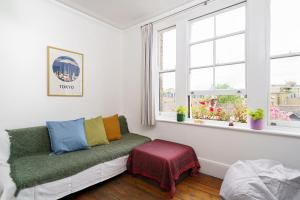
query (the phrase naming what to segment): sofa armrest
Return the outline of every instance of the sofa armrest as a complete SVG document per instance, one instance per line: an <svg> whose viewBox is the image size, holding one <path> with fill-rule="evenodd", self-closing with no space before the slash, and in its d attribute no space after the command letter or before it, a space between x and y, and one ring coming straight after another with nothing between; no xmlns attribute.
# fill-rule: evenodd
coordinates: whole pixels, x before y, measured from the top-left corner
<svg viewBox="0 0 300 200"><path fill-rule="evenodd" d="M14 195L16 190L16 186L13 181L11 177L10 176L10 167L8 163L4 162L5 163L0 163L0 200L15 200L15 196ZM1 160L0 162L2 162Z"/></svg>
<svg viewBox="0 0 300 200"><path fill-rule="evenodd" d="M0 131L0 164L7 163L8 160L10 155L10 142L9 138L8 133L4 131Z"/></svg>

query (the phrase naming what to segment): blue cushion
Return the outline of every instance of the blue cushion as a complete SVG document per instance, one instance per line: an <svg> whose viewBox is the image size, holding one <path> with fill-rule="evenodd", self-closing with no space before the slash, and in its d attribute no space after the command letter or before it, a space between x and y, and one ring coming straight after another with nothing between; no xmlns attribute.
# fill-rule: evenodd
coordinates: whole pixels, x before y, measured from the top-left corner
<svg viewBox="0 0 300 200"><path fill-rule="evenodd" d="M49 132L50 139L51 141L51 145L52 151L56 154L61 154L67 152L69 152L88 148L88 146L85 134L84 125L84 118L83 118L75 120L58 122L46 122Z"/></svg>

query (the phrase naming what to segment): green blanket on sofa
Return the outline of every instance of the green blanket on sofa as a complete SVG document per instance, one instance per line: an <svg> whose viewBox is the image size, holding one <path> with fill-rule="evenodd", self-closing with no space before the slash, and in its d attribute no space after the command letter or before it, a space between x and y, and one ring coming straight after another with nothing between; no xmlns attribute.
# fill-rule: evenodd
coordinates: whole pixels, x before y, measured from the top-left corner
<svg viewBox="0 0 300 200"><path fill-rule="evenodd" d="M27 188L68 177L101 163L108 161L127 155L135 147L141 144L151 141L151 139L137 134L129 133L126 121L122 122L122 117L120 117L122 137L121 140L114 141L107 145L96 146L87 150L83 150L59 155L50 155L50 143L47 127L38 127L13 130L7 130L10 136L11 148L11 152L9 162L11 169L11 176L17 187L17 193L22 189Z"/></svg>

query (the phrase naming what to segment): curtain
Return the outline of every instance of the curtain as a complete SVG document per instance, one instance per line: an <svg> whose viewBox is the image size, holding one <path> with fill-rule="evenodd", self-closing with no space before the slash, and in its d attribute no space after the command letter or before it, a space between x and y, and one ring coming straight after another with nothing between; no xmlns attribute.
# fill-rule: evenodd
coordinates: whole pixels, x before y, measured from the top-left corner
<svg viewBox="0 0 300 200"><path fill-rule="evenodd" d="M149 126L154 126L155 124L155 119L154 94L152 86L152 61L153 39L153 24L151 23L145 25L141 27L142 41L142 107L141 111L142 111L141 121L142 125Z"/></svg>

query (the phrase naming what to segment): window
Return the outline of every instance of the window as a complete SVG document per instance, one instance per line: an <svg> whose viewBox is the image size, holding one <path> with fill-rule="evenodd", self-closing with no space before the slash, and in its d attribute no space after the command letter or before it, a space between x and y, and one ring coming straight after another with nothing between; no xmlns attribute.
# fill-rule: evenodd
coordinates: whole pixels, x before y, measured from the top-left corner
<svg viewBox="0 0 300 200"><path fill-rule="evenodd" d="M223 1L217 1L209 2L205 5L194 7L187 11L163 20L154 26L158 41L157 58L159 80L159 96L155 100L160 113L174 112L170 115L165 115L161 117L175 117L174 113L176 106L185 105L189 107L190 118L226 121L231 119L237 122L247 123L247 117L246 111L247 107L252 109L263 108L266 114L266 125L276 125L279 129L286 130L283 126L300 128L300 42L299 38L300 32L300 12L298 12L300 1L294 0L281 1L277 0L246 1L242 0L233 0Z"/></svg>
<svg viewBox="0 0 300 200"><path fill-rule="evenodd" d="M245 76L245 6L240 7L220 12L191 21L190 26L189 61L189 83L190 103L193 118L227 121L230 119L240 122L245 123L247 118L246 111L245 88Z"/></svg>
<svg viewBox="0 0 300 200"><path fill-rule="evenodd" d="M270 63L270 80L271 84L270 95L270 117L271 125L284 126L300 126L300 51L300 42L299 38L300 32L300 20L299 22L300 15L299 11L300 3L298 0L289 0L285 1L271 0L271 21L270 54L271 58Z"/></svg>
<svg viewBox="0 0 300 200"><path fill-rule="evenodd" d="M159 51L158 49L159 54L158 58L159 64L159 108L160 113L163 112L174 112L176 107L175 100L175 82L176 60L176 31L175 27L173 27L159 32Z"/></svg>

